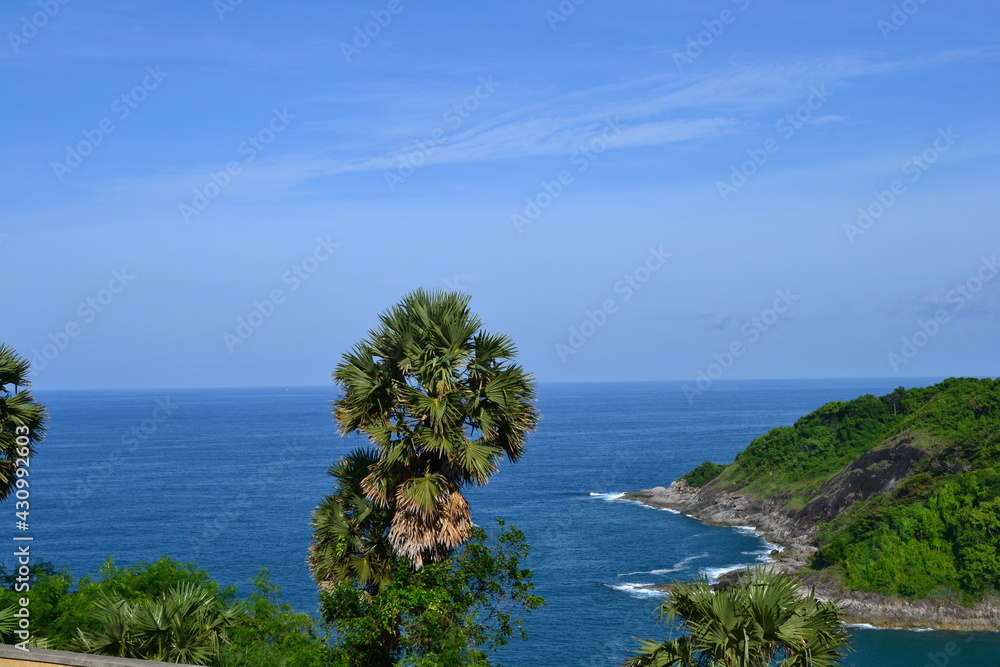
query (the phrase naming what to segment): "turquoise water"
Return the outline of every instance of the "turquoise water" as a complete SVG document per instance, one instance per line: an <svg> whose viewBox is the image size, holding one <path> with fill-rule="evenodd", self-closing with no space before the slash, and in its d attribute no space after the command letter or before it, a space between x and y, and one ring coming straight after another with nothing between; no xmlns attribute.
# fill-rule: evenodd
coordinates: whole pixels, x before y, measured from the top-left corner
<svg viewBox="0 0 1000 667"><path fill-rule="evenodd" d="M688 517L613 500L614 493L665 484L705 459L727 462L757 434L788 423L831 399L847 400L863 393L888 394L901 380L721 382L689 404L677 383L542 384L540 392L541 425L528 442L528 453L518 464L506 465L488 486L469 492L476 522L484 526L501 516L521 528L534 548L529 562L547 606L528 618L529 642L516 641L498 659L510 667L618 665L635 645L633 637L662 637L654 615L658 599L635 590L634 585L687 578L757 561L769 547L750 530L706 526ZM194 560L222 582L245 585L261 565L268 565L289 601L302 611L316 611L315 590L305 565L310 511L331 486L325 470L361 440L337 437L329 412L332 388L271 389L39 392L51 412L50 433L32 466L32 528L34 556L70 566L78 574L94 572L109 555L121 563L156 559L165 552L180 560ZM1000 634L852 630L854 652L846 663L859 667L949 665L996 667L1000 653ZM907 386L928 385L929 381L903 381Z"/></svg>

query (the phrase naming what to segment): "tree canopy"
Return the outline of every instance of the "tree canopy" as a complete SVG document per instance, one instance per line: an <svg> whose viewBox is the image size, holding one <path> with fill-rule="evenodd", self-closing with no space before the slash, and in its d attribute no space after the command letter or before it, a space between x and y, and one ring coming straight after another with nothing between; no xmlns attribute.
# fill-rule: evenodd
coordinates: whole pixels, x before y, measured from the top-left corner
<svg viewBox="0 0 1000 667"><path fill-rule="evenodd" d="M509 336L484 331L480 319L469 310L470 296L455 292L429 292L419 288L379 317L381 324L343 356L332 376L342 394L335 402L334 413L343 433L360 432L377 448L379 458L361 484L366 496L378 506L392 510L389 540L395 552L418 566L441 559L468 538L472 525L470 507L460 491L466 484L483 485L496 471L502 457L514 462L523 454L525 438L538 422L533 378L513 360L517 351Z"/></svg>

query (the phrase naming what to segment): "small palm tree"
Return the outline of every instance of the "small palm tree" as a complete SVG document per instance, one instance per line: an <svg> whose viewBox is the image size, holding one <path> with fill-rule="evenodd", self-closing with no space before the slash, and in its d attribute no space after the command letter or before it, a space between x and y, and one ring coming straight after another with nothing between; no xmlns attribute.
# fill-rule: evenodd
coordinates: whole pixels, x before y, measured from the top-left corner
<svg viewBox="0 0 1000 667"><path fill-rule="evenodd" d="M315 579L321 586L328 587L346 580L355 580L361 587L379 590L392 576L391 563L393 555L386 538L391 518L387 509L375 505L362 491L362 482L379 459L378 453L370 449L358 449L342 459L327 472L338 481L335 493L326 497L313 512L314 535L309 557L309 564Z"/></svg>
<svg viewBox="0 0 1000 667"><path fill-rule="evenodd" d="M44 437L47 414L44 407L37 403L27 387L30 383L28 376L30 368L28 361L21 357L10 347L0 343L0 500L7 499L14 487L16 479L15 473L17 458L29 458L35 454L35 446Z"/></svg>
<svg viewBox="0 0 1000 667"><path fill-rule="evenodd" d="M207 666L217 660L222 644L227 641L226 632L243 618L245 612L239 607L224 608L210 592L189 582L175 587L159 598L134 602L105 596L96 603L91 611L93 618L100 624L101 630L89 633L78 629L72 646L86 653Z"/></svg>
<svg viewBox="0 0 1000 667"><path fill-rule="evenodd" d="M724 590L713 590L706 580L678 585L661 608L661 619L671 623L678 619L688 635L662 642L642 641L636 657L624 663L625 667L762 667L774 665L782 667L831 667L840 664L847 649L847 636L834 602L821 603L810 593L803 596L798 583L786 574L755 568L740 582Z"/></svg>
<svg viewBox="0 0 1000 667"><path fill-rule="evenodd" d="M508 336L483 332L480 319L470 312L468 294L416 290L380 317L381 325L344 356L332 376L343 393L333 406L342 433L361 432L377 447L379 457L361 483L365 496L392 514L388 537L395 553L410 560L416 567L445 558L451 550L468 539L472 525L469 506L460 491L466 484L483 485L497 470L502 457L515 462L523 453L526 436L537 424L533 378L514 362L516 348Z"/></svg>

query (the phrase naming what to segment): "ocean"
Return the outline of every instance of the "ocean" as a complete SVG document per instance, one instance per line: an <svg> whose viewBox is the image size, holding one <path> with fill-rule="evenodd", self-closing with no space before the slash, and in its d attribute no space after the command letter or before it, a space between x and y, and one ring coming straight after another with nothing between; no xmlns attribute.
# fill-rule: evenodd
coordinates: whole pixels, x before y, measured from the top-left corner
<svg viewBox="0 0 1000 667"><path fill-rule="evenodd" d="M476 524L487 527L500 517L522 529L533 549L528 563L547 606L527 617L528 642L515 639L494 660L510 667L599 667L619 665L637 645L633 637L662 638L666 630L655 622L659 598L636 587L643 584L688 579L762 561L770 547L750 528L709 527L689 517L614 499L620 492L663 485L705 460L727 463L753 439L771 428L788 424L830 400L847 400L866 393L886 394L898 385L923 386L937 380L890 379L715 382L711 390L687 399L679 382L541 384L539 390L540 427L529 437L526 455L517 464L506 464L488 485L468 491ZM121 565L166 555L204 567L217 581L247 589L256 570L265 565L298 611L317 612L316 590L305 564L313 506L333 487L326 469L363 439L338 436L330 410L334 388L177 389L112 391L36 391L50 411L49 433L31 466L32 555L71 568L76 575L93 574L109 556ZM925 666L996 667L1000 662L1000 633L917 632L851 628L853 652L845 664L858 667ZM15 509L10 501L0 506L8 512L13 538ZM2 560L10 568L13 549Z"/></svg>

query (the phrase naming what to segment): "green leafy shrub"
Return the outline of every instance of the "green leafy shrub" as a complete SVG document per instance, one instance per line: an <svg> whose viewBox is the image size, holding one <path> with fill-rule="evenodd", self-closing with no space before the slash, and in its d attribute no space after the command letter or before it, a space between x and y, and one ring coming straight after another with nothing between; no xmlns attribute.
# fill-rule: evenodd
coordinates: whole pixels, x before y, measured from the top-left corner
<svg viewBox="0 0 1000 667"><path fill-rule="evenodd" d="M32 623L39 642L51 648L232 667L320 667L329 663L328 637L321 624L307 614L294 614L289 605L280 602L280 588L272 583L265 568L254 579L254 591L243 600L238 600L235 587L223 587L193 563L182 563L165 556L154 562L120 566L109 560L101 567L98 578L85 576L76 581L69 571L43 561L34 565L31 592ZM15 606L19 595L11 589L16 575L0 565L0 611ZM172 628L164 627L161 620L175 618ZM0 632L3 616L0 612Z"/></svg>
<svg viewBox="0 0 1000 667"><path fill-rule="evenodd" d="M253 667L264 665L271 667L323 667L330 662L329 636L324 627L308 614L294 612L289 604L281 602L281 587L273 583L267 568L261 568L254 580L254 589L243 602L246 612L241 622L230 629L228 643L221 648L220 667Z"/></svg>
<svg viewBox="0 0 1000 667"><path fill-rule="evenodd" d="M323 615L340 634L334 648L334 664L338 667L391 667L395 665L414 665L422 667L490 666L490 652L505 646L515 634L525 639L520 614L540 608L545 602L533 593L532 571L521 568L521 561L530 550L521 531L498 520L500 530L491 540L482 528L474 528L472 538L449 558L415 570L402 562L394 569L392 579L375 591L347 579L330 586L322 595Z"/></svg>
<svg viewBox="0 0 1000 667"><path fill-rule="evenodd" d="M696 487L700 487L719 476L725 470L726 466L709 461L705 461L678 479L684 480L690 485Z"/></svg>

